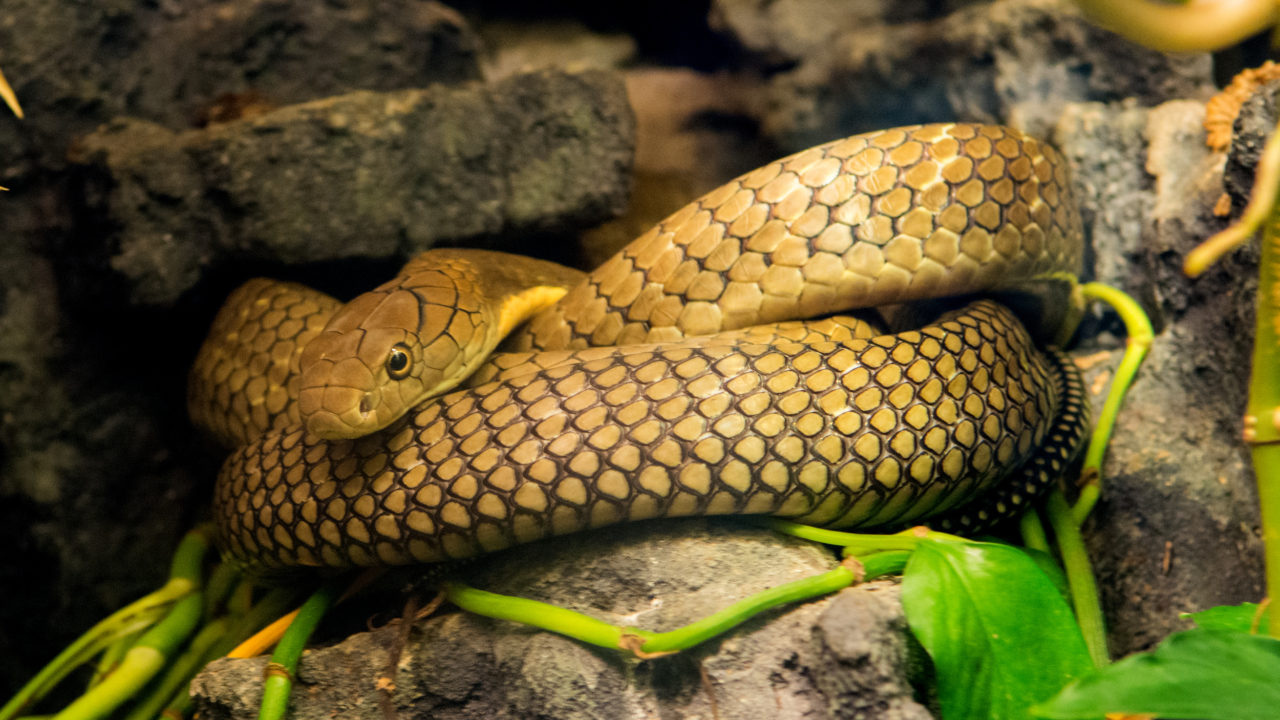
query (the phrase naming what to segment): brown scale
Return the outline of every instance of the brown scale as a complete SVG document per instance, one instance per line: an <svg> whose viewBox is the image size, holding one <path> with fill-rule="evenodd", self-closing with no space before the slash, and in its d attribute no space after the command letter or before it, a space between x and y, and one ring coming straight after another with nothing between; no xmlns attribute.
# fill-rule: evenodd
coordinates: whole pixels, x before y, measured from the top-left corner
<svg viewBox="0 0 1280 720"><path fill-rule="evenodd" d="M1017 286L1031 277L1078 270L1082 238L1063 163L1052 149L1006 128L935 124L866 134L819 146L748 174L682 209L622 251L527 326L512 344L529 352L496 358L485 372L498 380L424 402L380 432L356 440L324 441L290 427L268 433L237 451L219 473L215 506L223 541L234 557L254 566L387 564L462 557L556 534L632 519L714 513L765 513L845 527L903 524L941 512L960 528L1023 504L1050 469L1074 454L1085 420L1073 367L1039 353L1010 311L985 301L917 331L871 337L836 320L821 326L797 323L687 343L686 337L855 307ZM998 489L985 518L954 510L992 487ZM673 341L678 345L562 352L584 346ZM1013 487L998 481L1026 461Z"/></svg>

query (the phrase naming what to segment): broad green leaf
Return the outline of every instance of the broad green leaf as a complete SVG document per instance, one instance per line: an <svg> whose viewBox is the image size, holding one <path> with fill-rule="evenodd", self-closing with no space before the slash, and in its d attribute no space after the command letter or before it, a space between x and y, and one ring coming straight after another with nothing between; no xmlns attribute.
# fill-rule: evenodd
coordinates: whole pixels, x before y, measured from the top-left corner
<svg viewBox="0 0 1280 720"><path fill-rule="evenodd" d="M1065 603L1070 607L1070 593L1069 584L1065 574L1055 558L1051 555L1043 551L1026 548L1019 548L1021 552L1029 556L1052 583L1062 597Z"/></svg>
<svg viewBox="0 0 1280 720"><path fill-rule="evenodd" d="M910 628L932 657L937 673L939 698L944 720L1000 720L1029 718L1029 707L1052 696L1068 683L1093 668L1082 637L1071 610L1051 580L1030 557L1015 547L986 543L924 542L914 552L904 572L902 600Z"/></svg>
<svg viewBox="0 0 1280 720"><path fill-rule="evenodd" d="M1058 720L1084 719L1095 720L1105 713L1146 713L1170 720L1273 720L1280 715L1280 642L1272 638L1225 630L1197 629L1171 635L1152 653L1131 655L1066 687L1058 696L1034 709L1038 716Z"/></svg>
<svg viewBox="0 0 1280 720"><path fill-rule="evenodd" d="M1218 606L1194 613L1183 613L1181 617L1194 621L1198 627L1205 629L1212 629L1231 630L1248 633L1252 631L1254 622L1258 621L1257 633L1266 635L1269 628L1268 614L1263 612L1260 618L1258 612L1259 605L1252 603L1243 603L1235 606Z"/></svg>

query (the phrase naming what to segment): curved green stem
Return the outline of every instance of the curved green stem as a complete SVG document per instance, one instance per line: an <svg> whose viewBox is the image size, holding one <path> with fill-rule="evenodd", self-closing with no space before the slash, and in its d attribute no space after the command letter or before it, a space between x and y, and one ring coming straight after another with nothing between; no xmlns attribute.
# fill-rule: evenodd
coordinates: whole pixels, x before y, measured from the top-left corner
<svg viewBox="0 0 1280 720"><path fill-rule="evenodd" d="M1158 0L1076 0L1077 4L1098 24L1131 40L1162 52L1200 52L1218 50L1235 44L1260 32L1280 20L1280 11L1275 0L1187 0L1183 2L1162 2Z"/></svg>
<svg viewBox="0 0 1280 720"><path fill-rule="evenodd" d="M91 689L107 677L114 668L118 666L128 649L134 645L140 635L147 628L143 627L138 629L135 633L123 636L110 643L100 655L93 675L86 689ZM156 619L160 618L158 613Z"/></svg>
<svg viewBox="0 0 1280 720"><path fill-rule="evenodd" d="M448 600L463 610L487 617L518 622L558 633L590 644L617 650L621 645L623 629L584 614L537 601L480 590L457 582L446 582L442 588Z"/></svg>
<svg viewBox="0 0 1280 720"><path fill-rule="evenodd" d="M830 593L853 585L856 579L852 570L842 565L827 572L780 585L750 596L704 618L677 629L659 633L636 631L646 640L639 648L645 653L669 653L689 648L733 628L760 613L778 606Z"/></svg>
<svg viewBox="0 0 1280 720"><path fill-rule="evenodd" d="M159 618L172 616L180 602L198 591L203 560L210 544L208 528L200 527L187 533L175 553L170 570L170 578L164 586L107 617L74 641L43 668L0 709L0 720L10 720L27 707L42 698L68 674L120 639L136 634L155 624ZM85 698L111 681L112 674L92 687ZM135 663L147 664L146 652L133 655ZM147 631L133 646L138 648L152 633ZM121 668L128 658L131 650L123 654Z"/></svg>
<svg viewBox="0 0 1280 720"><path fill-rule="evenodd" d="M1189 252L1184 260L1184 273L1191 277L1197 277L1227 252L1243 244L1255 235L1269 221L1277 195L1280 191L1280 133L1273 132L1267 141L1255 167L1255 177L1249 201L1239 220L1212 236Z"/></svg>
<svg viewBox="0 0 1280 720"><path fill-rule="evenodd" d="M457 582L446 583L443 588L448 599L460 608L479 615L518 622L561 634L599 647L632 650L642 657L670 653L689 648L716 636L767 610L789 603L830 593L853 584L856 580L853 570L843 565L829 571L771 588L746 598L691 624L667 632L655 632L634 628L622 628L578 612L537 601L479 590ZM910 553L902 550L873 553L859 559L863 566L865 579L901 571Z"/></svg>
<svg viewBox="0 0 1280 720"><path fill-rule="evenodd" d="M1059 553L1068 582L1077 620L1094 664L1100 668L1110 662L1107 645L1105 625L1092 568L1079 527L1065 498L1060 490L1054 490L1049 496L1046 503L1046 511L1057 542Z"/></svg>
<svg viewBox="0 0 1280 720"><path fill-rule="evenodd" d="M203 603L202 593L193 592L178 601L164 619L143 635L125 655L120 664L107 678L54 716L55 720L93 720L106 716L132 697L163 668L176 648L189 636L199 622Z"/></svg>
<svg viewBox="0 0 1280 720"><path fill-rule="evenodd" d="M326 585L314 593L304 602L292 624L281 638L271 658L263 685L263 694L259 714L259 720L278 720L284 717L299 659L308 639L337 596L337 589L331 585Z"/></svg>
<svg viewBox="0 0 1280 720"><path fill-rule="evenodd" d="M1149 319L1138 303L1124 292L1100 283L1092 282L1079 286L1083 298L1103 301L1115 310L1125 325L1128 337L1125 350L1086 450L1082 472L1083 484L1073 512L1077 524L1082 523L1097 502L1101 485L1103 461L1121 405L1154 339L1154 332Z"/></svg>
<svg viewBox="0 0 1280 720"><path fill-rule="evenodd" d="M958 542L967 542L965 538L920 527L912 528L893 534L856 533L832 530L798 523L778 518L762 517L757 520L774 531L818 543L843 547L845 556L892 550L913 550L922 539Z"/></svg>

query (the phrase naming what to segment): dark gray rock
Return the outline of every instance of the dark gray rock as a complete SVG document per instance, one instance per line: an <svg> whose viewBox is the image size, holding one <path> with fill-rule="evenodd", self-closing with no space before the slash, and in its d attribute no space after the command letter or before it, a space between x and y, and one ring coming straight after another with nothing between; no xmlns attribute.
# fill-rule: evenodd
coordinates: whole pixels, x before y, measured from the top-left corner
<svg viewBox="0 0 1280 720"><path fill-rule="evenodd" d="M57 167L71 139L118 115L131 115L176 128L190 126L227 95L252 92L273 105L291 104L357 89L386 90L479 79L478 39L458 13L433 0L349 0L319 3L290 0L207 0L149 3L115 0L85 4L8 0L0 12L0 44L4 71L27 111L26 124L0 122L0 176L8 186L31 169Z"/></svg>
<svg viewBox="0 0 1280 720"><path fill-rule="evenodd" d="M461 718L668 718L717 716L723 720L774 718L873 718L925 720L931 715L915 700L910 681L918 669L917 649L907 637L895 583L878 582L772 612L694 650L643 662L618 651L599 649L527 627L454 612L417 623L392 673L396 691L386 695L375 688L376 679L388 675L399 629L393 626L353 636L334 646L312 651L303 659L294 701L294 718L351 717L382 718L386 706L404 717ZM465 571L466 579L477 587L558 604L619 624L658 630L673 629L768 587L834 568L835 557L819 547L725 520L693 520L638 524L526 546L485 559ZM212 663L192 684L203 718L244 718L256 716L263 658Z"/></svg>
<svg viewBox="0 0 1280 720"><path fill-rule="evenodd" d="M478 40L460 16L439 3L420 0L348 0L318 3L281 0L197 0L179 3L124 0L82 3L6 0L0 6L0 65L27 113L22 122L0 107L0 184L11 189L0 193L0 518L0 541L13 552L0 568L0 586L23 590L5 595L0 615L0 697L7 697L65 644L101 617L162 583L170 551L183 530L195 521L214 459L194 451L182 406L182 377L197 338L187 330L207 322L211 311L162 309L134 312L103 279L102 228L81 212L78 187L67 178L65 156L76 137L123 113L179 130L214 113L229 94L252 95L265 105L294 103L362 88L378 90L465 82L479 78ZM160 245L158 253L181 254Z"/></svg>
<svg viewBox="0 0 1280 720"><path fill-rule="evenodd" d="M110 266L128 279L135 303L168 304L197 283L208 267L249 260L289 264L350 258L407 257L440 241L572 229L599 222L620 213L629 193L634 124L620 76L602 70L579 73L544 71L456 89L443 87L382 93L358 92L285 108L254 118L179 134L133 119L114 122L78 143L76 158L91 168L90 197L98 198L104 221L120 229L109 241Z"/></svg>
<svg viewBox="0 0 1280 720"><path fill-rule="evenodd" d="M998 0L964 7L941 18L903 22L887 11L882 22L865 22L836 34L813 50L793 70L777 74L771 82L766 106L762 111L763 131L793 149L859 131L912 123L955 120L1003 122L1037 135L1047 135L1065 104L1083 101L1113 101L1131 97L1149 105L1174 97L1204 97L1213 90L1209 55L1166 55L1147 50L1087 23L1067 0Z"/></svg>
<svg viewBox="0 0 1280 720"><path fill-rule="evenodd" d="M1254 170L1267 140L1275 128L1275 119L1280 113L1277 109L1277 97L1280 93L1280 81L1272 81L1259 88L1243 104L1233 126L1233 135L1224 172L1224 182L1237 214L1246 204L1251 193L1254 179Z"/></svg>

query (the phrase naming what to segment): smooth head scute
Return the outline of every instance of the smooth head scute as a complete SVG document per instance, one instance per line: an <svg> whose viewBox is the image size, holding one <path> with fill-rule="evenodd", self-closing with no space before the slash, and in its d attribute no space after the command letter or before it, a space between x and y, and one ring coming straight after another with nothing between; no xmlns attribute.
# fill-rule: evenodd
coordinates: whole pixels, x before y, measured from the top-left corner
<svg viewBox="0 0 1280 720"><path fill-rule="evenodd" d="M333 317L322 332L305 347L301 356L299 408L302 421L309 432L326 439L342 439L359 437L381 429L402 415L423 396L426 389L437 384L438 370L424 362L424 338L429 342L436 338L426 336L439 331L438 322L422 322L420 302L413 292L401 289L375 291L360 296L343 306Z"/></svg>

